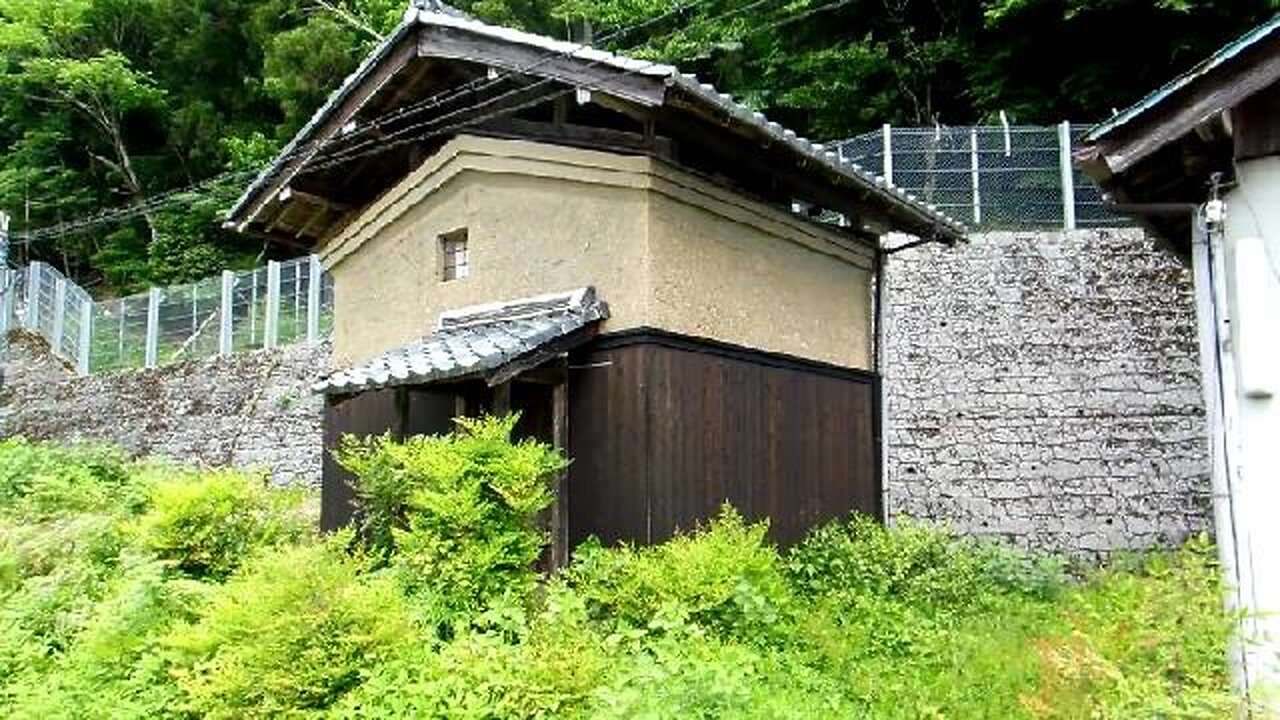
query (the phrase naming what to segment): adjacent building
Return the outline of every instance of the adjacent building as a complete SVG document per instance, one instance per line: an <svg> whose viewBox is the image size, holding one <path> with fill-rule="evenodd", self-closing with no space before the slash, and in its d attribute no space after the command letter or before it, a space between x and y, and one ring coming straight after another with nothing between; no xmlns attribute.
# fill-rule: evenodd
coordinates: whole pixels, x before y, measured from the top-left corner
<svg viewBox="0 0 1280 720"><path fill-rule="evenodd" d="M1203 376L1213 458L1216 536L1230 588L1231 603L1247 613L1235 660L1241 685L1257 699L1258 687L1274 692L1280 679L1280 575L1274 562L1280 547L1280 526L1272 515L1280 505L1280 443L1280 308L1280 20L1280 16L1233 42L1197 66L1091 131L1077 161L1108 191L1119 207L1137 216L1195 269Z"/></svg>

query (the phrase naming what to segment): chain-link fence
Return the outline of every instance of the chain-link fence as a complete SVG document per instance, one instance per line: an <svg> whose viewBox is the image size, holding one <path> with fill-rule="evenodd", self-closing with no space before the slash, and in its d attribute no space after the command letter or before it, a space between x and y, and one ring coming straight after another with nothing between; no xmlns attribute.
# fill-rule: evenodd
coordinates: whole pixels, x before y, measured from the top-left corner
<svg viewBox="0 0 1280 720"><path fill-rule="evenodd" d="M1132 221L1108 211L1099 189L1071 161L1071 148L1087 131L1087 126L1063 124L1056 126L987 126L915 128L883 128L836 144L841 157L885 178L923 201L977 229L1010 229L1034 227L1068 228L1128 224Z"/></svg>
<svg viewBox="0 0 1280 720"><path fill-rule="evenodd" d="M332 282L315 257L304 257L243 272L225 272L220 276L182 285L152 288L148 292L99 302L47 263L35 262L25 268L3 270L0 279L0 332L19 326L37 333L48 341L52 350L84 373L143 367L326 338L332 330Z"/></svg>

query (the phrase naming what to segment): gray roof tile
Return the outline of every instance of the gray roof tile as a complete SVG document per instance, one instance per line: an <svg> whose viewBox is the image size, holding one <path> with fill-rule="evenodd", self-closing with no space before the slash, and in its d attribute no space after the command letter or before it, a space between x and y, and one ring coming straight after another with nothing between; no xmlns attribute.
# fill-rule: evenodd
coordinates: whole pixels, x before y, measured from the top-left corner
<svg viewBox="0 0 1280 720"><path fill-rule="evenodd" d="M331 373L312 386L314 391L326 393L348 393L387 387L460 379L493 371L556 340L608 317L607 305L596 298L593 288L587 287L568 292L460 309L442 314L436 331L410 344L390 350L369 361Z"/></svg>

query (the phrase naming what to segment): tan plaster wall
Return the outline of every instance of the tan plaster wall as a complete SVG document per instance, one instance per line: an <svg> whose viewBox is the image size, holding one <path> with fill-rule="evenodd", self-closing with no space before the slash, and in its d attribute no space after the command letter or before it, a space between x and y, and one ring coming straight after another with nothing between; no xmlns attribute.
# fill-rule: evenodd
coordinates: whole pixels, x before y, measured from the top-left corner
<svg viewBox="0 0 1280 720"><path fill-rule="evenodd" d="M870 367L870 251L815 225L747 199L659 161L549 145L460 136L324 243L320 253L335 280L334 364L361 361L430 332L442 310L594 285L612 310L604 331L649 326L861 368ZM438 277L438 236L466 226L471 272L467 278L445 282Z"/></svg>
<svg viewBox="0 0 1280 720"><path fill-rule="evenodd" d="M650 207L651 293L650 324L671 331L863 369L871 368L871 274L870 261L840 253L827 253L799 243L779 240L784 228L773 228L778 234L664 195L653 195Z"/></svg>

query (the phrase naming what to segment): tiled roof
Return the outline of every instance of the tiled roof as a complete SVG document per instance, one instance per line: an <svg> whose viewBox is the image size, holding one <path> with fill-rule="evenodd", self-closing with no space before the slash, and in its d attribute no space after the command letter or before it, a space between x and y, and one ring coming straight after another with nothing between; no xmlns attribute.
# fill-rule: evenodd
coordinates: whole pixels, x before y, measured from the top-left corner
<svg viewBox="0 0 1280 720"><path fill-rule="evenodd" d="M228 219L240 217L283 166L282 158L290 156L300 147L302 140L314 134L322 123L386 56L416 27L428 25L469 31L508 43L522 45L595 65L599 64L638 75L660 79L669 87L676 87L727 116L729 123L749 128L763 139L780 143L804 158L806 163L835 172L868 194L877 195L939 232L954 239L962 239L967 230L964 223L868 169L843 158L833 149L800 136L736 101L730 96L671 65L632 58L584 45L481 22L444 4L429 0L415 1L406 12L404 20L344 82L329 98L271 165L263 170L228 213Z"/></svg>
<svg viewBox="0 0 1280 720"><path fill-rule="evenodd" d="M330 374L312 386L315 392L344 393L404 385L463 379L493 372L514 361L525 358L574 333L608 317L607 305L596 298L593 288L587 287L568 292L460 309L442 314L437 330L415 342L389 351L371 360Z"/></svg>

